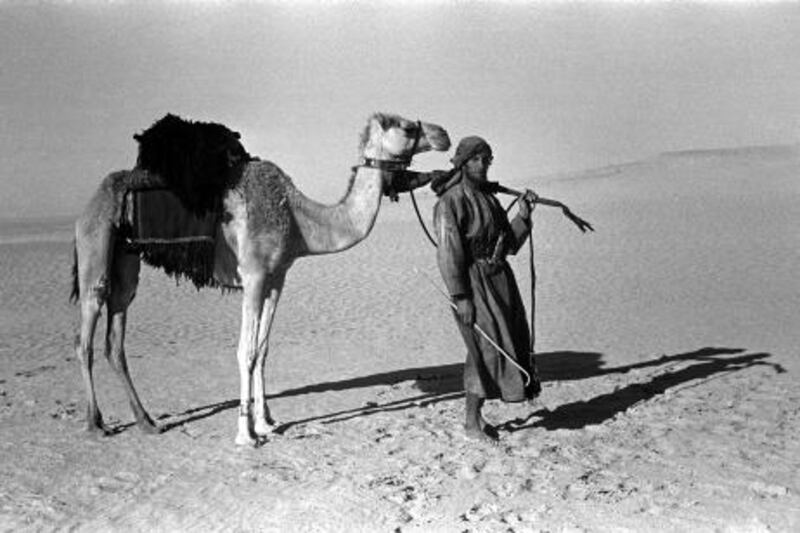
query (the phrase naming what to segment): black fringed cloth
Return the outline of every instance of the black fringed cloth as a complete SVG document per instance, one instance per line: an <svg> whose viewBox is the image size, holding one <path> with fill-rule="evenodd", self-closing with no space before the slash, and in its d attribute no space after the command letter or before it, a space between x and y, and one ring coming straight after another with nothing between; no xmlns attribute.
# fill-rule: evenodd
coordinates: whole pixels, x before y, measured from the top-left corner
<svg viewBox="0 0 800 533"><path fill-rule="evenodd" d="M217 224L220 217L220 209L211 210L200 216L190 212L176 195L168 189L129 190L125 196L123 218L127 243L132 252L139 253L146 264L162 269L177 280L188 278L197 288L218 286L214 278L214 256Z"/></svg>

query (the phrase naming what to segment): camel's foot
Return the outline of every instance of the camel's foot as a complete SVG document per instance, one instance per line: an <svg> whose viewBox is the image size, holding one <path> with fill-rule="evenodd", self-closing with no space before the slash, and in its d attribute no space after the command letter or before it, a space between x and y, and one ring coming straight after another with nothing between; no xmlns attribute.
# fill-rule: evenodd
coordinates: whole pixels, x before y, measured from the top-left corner
<svg viewBox="0 0 800 533"><path fill-rule="evenodd" d="M493 426L487 424L483 427L471 426L465 426L464 428L466 437L471 440L494 446L499 445L499 437L496 430Z"/></svg>
<svg viewBox="0 0 800 533"><path fill-rule="evenodd" d="M257 420L255 424L254 431L256 437L260 438L265 439L271 434L275 433L280 424L273 420Z"/></svg>
<svg viewBox="0 0 800 533"><path fill-rule="evenodd" d="M149 435L155 435L159 434L163 432L163 428L155 423L149 418L145 419L137 420L137 426L142 433Z"/></svg>
<svg viewBox="0 0 800 533"><path fill-rule="evenodd" d="M235 444L238 446L243 446L256 447L260 444L258 436L254 432L252 428L252 422L249 414L240 414L238 421L238 426L237 435L235 439Z"/></svg>
<svg viewBox="0 0 800 533"><path fill-rule="evenodd" d="M95 437L107 437L113 435L114 431L109 427L102 423L98 424L91 422L86 425L86 431L90 436Z"/></svg>
<svg viewBox="0 0 800 533"><path fill-rule="evenodd" d="M243 434L241 432L236 435L235 441L235 445L242 447L258 447L261 443L259 438L249 433Z"/></svg>
<svg viewBox="0 0 800 533"><path fill-rule="evenodd" d="M105 424L102 416L99 410L90 408L87 409L86 426L86 430L90 435L103 437L113 435L113 430Z"/></svg>

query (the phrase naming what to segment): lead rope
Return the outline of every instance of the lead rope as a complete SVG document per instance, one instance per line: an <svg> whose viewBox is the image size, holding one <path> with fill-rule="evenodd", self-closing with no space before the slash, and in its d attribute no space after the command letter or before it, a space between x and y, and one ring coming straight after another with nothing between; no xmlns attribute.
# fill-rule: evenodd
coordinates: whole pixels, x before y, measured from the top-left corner
<svg viewBox="0 0 800 533"><path fill-rule="evenodd" d="M535 352L535 318L536 296L536 278L535 259L533 241L533 224L531 219L529 234L529 269L531 281L530 282L530 294L531 298L530 311L530 341L529 352L532 359ZM516 196L506 209L507 214L521 196ZM536 205L535 201L530 207L530 216L532 217ZM531 365L535 372L535 366Z"/></svg>
<svg viewBox="0 0 800 533"><path fill-rule="evenodd" d="M438 247L436 242L431 235L428 230L423 220L418 207L413 190L414 189L409 189L409 191L414 209L419 222L426 236L430 242L435 248Z"/></svg>

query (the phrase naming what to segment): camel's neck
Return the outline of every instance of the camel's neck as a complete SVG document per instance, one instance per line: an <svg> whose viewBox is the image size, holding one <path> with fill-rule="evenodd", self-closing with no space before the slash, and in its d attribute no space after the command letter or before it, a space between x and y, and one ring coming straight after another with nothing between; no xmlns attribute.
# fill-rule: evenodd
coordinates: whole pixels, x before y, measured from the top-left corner
<svg viewBox="0 0 800 533"><path fill-rule="evenodd" d="M294 217L305 244L302 255L313 255L339 252L348 249L366 238L374 225L380 205L382 192L382 178L380 170L369 168L359 167L344 197L335 205L326 205L313 201L297 191L290 200Z"/></svg>

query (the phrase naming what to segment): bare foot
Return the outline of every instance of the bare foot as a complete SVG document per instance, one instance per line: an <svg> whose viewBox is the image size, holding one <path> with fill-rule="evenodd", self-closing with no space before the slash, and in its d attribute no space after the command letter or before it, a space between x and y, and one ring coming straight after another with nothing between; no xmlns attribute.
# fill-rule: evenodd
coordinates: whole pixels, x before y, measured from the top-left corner
<svg viewBox="0 0 800 533"><path fill-rule="evenodd" d="M477 441L495 446L499 445L499 439L496 430L490 425L487 424L482 428L471 426L465 426L465 435L468 439Z"/></svg>

